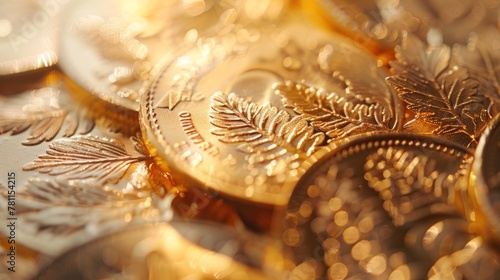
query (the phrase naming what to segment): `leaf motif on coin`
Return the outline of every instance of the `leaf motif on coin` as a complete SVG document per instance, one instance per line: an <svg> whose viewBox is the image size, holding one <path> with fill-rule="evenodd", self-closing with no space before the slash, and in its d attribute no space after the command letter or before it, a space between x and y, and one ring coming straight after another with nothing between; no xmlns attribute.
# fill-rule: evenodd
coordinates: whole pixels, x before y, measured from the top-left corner
<svg viewBox="0 0 500 280"><path fill-rule="evenodd" d="M31 95L24 94L17 98L24 101L25 105L20 105L8 104L0 113L0 134L9 133L12 135L17 135L31 128L30 135L26 140L21 143L24 145L36 145L42 142L51 140L64 128L63 137L69 137L75 135L76 133L85 134L91 131L94 127L94 121L90 119L84 110L66 106L60 106L62 92L58 92L51 88L42 88L34 91ZM5 102L9 103L9 99Z"/></svg>
<svg viewBox="0 0 500 280"><path fill-rule="evenodd" d="M148 55L148 47L136 39L144 31L145 27L138 24L131 24L130 20L126 20L118 17L114 17L108 20L98 16L92 15L78 18L74 24L75 29L86 39L93 43L103 58L110 60L126 62L113 68L112 72L107 68L96 71L95 75L110 82L109 89L116 93L120 97L134 101L138 101L139 96L137 92L128 86L136 81L145 79L149 76L150 64L144 62Z"/></svg>
<svg viewBox="0 0 500 280"><path fill-rule="evenodd" d="M479 81L480 93L490 99L493 104L497 106L500 104L500 56L498 53L498 46L500 43L500 33L498 29L494 28L490 28L481 33L481 41L477 38L471 41L467 46L457 45L454 46L453 50L458 64L465 66L469 69L471 77ZM490 114L494 115L498 112L494 112Z"/></svg>
<svg viewBox="0 0 500 280"><path fill-rule="evenodd" d="M36 179L32 179L27 182L26 188L17 193L16 204L17 220L25 226L18 229L18 241L27 246L49 255L57 255L66 250L81 243L88 241L98 235L125 227L129 224L140 223L145 221L154 222L169 220L173 214L170 204L175 194L168 195L163 198L159 198L150 192L147 196L143 192L107 189L103 185L99 188L94 188L83 182L57 181ZM0 186L0 200L7 200L6 187Z"/></svg>
<svg viewBox="0 0 500 280"><path fill-rule="evenodd" d="M132 164L148 159L149 157L142 148L136 148L136 153L129 153L123 143L108 139L90 136L60 140L50 144L46 154L37 156L40 158L29 164L23 166L23 170L27 171L31 171L35 170L41 173L46 173L57 176L60 175L67 179L92 179L92 184L101 185L110 182L115 183L122 178ZM135 147L142 147L136 144Z"/></svg>
<svg viewBox="0 0 500 280"><path fill-rule="evenodd" d="M216 92L211 96L210 123L217 128L212 129L211 133L217 136L220 141L227 143L242 143L237 147L241 151L251 155L250 163L266 163L289 153L296 155L303 156L312 154L325 140L325 134L316 132L312 128L303 117L299 116L292 117L288 112L279 110L275 107L273 107L268 104L260 106L239 97L233 93L226 95L220 92Z"/></svg>
<svg viewBox="0 0 500 280"><path fill-rule="evenodd" d="M363 132L378 131L389 131L390 112L377 103L368 104L358 99L353 95L347 94L344 96L334 92L328 93L321 89L290 81L283 83L279 83L274 86L275 91L282 96L285 107L291 108L297 113L304 117L313 127L323 132L329 137L333 139Z"/></svg>
<svg viewBox="0 0 500 280"><path fill-rule="evenodd" d="M367 179L369 186L378 192L380 196L384 201L384 208L393 218L394 224L399 226L404 225L429 216L437 214L457 214L457 210L455 207L455 192L454 187L458 179L455 175L444 172L437 171L437 162L423 154L405 151L390 147L388 148L380 148L377 153L373 154L368 157L364 166L365 170L365 179Z"/></svg>
<svg viewBox="0 0 500 280"><path fill-rule="evenodd" d="M31 179L27 182L26 189L18 194L22 198L20 204L21 206L29 208L44 208L48 206L73 206L90 207L109 204L116 200L117 201L130 202L138 199L136 195L122 193L122 192L114 190L91 187L81 184L70 184L69 181L52 181L35 179ZM23 203L26 199L30 203Z"/></svg>
<svg viewBox="0 0 500 280"><path fill-rule="evenodd" d="M461 134L466 138L462 144L469 146L475 146L488 119L486 107L484 103L485 99L478 94L478 82L470 78L468 70L463 67L450 65L450 48L444 45L439 47L425 49L422 43L413 37L409 37L405 45L396 47L398 61L391 62L393 76L387 78L387 82L397 91L399 95L408 105L408 109L416 113L416 118L404 126L411 126L413 121L418 119L435 125L436 128L431 131L421 131L421 133L437 134L444 136L451 136Z"/></svg>

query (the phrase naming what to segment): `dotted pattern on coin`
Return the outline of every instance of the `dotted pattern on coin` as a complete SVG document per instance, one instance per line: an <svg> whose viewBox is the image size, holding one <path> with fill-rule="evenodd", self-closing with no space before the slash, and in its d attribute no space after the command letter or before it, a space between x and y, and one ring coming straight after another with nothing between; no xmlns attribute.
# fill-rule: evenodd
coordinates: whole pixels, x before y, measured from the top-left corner
<svg viewBox="0 0 500 280"><path fill-rule="evenodd" d="M404 279L424 278L434 273L431 268L443 263L442 259L453 254L472 257L464 253L470 244L477 237L469 231L467 220L460 209L456 191L462 189L467 177L461 170L466 167L471 157L470 152L459 146L439 139L406 135L388 135L371 136L353 141L330 152L322 157L305 172L294 190L286 210L283 242L290 252L293 265L288 268L294 276L304 276L308 279L341 279L353 277L384 279L400 276ZM476 257L482 260L491 259L492 253L486 249ZM466 269L460 270L457 263L451 269L460 273L471 273Z"/></svg>
<svg viewBox="0 0 500 280"><path fill-rule="evenodd" d="M289 192L281 188L287 182L287 174L295 169L297 165L315 151L335 139L370 131L384 132L400 129L401 109L398 99L385 83L386 71L378 66L374 57L347 39L327 34L304 23L293 23L294 15L288 15L277 28L268 26L244 27L219 37L203 39L191 50L170 63L165 64L154 79L146 86L142 97L140 115L143 134L152 153L157 154L164 167L192 185L200 185L230 196L268 204L284 204ZM352 64L364 66L354 68Z"/></svg>

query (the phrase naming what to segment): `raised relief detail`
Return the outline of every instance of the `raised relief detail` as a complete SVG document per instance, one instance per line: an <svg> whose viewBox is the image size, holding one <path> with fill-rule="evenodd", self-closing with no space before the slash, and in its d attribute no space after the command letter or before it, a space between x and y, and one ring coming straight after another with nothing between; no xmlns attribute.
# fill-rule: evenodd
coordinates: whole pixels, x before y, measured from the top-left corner
<svg viewBox="0 0 500 280"><path fill-rule="evenodd" d="M31 128L29 136L22 144L31 146L39 144L42 142L51 140L64 128L63 137L69 137L75 135L77 132L81 134L87 134L93 129L95 124L83 107L76 108L65 104L61 100L66 93L50 87L46 87L32 91L30 96L26 93L17 99L26 99L23 105L13 105L8 100L0 114L0 134L9 133L12 135L17 135Z"/></svg>
<svg viewBox="0 0 500 280"><path fill-rule="evenodd" d="M109 182L116 183L123 177L132 164L146 160L150 158L143 144L141 144L139 138L133 138L135 151L132 153L128 152L123 143L112 140L90 136L77 138L63 139L50 144L46 154L37 156L40 158L22 167L24 171L36 171L55 176L62 176L66 179L73 180L83 180L90 179L93 185L102 185Z"/></svg>
<svg viewBox="0 0 500 280"><path fill-rule="evenodd" d="M25 226L19 228L19 241L23 244L46 254L55 256L81 243L92 239L96 236L107 232L111 232L135 223L154 222L169 220L172 214L171 202L176 195L171 193L162 198L156 196L148 189L112 190L107 184L99 187L90 187L86 182L76 181L30 179L24 190L17 193L16 203L19 207L17 214L17 221ZM6 188L0 185L0 201L6 201Z"/></svg>
<svg viewBox="0 0 500 280"><path fill-rule="evenodd" d="M375 153L368 157L364 166L365 172L365 178L368 182L368 185L379 193L380 197L384 200L384 208L393 218L394 224L399 226L404 225L429 216L439 214L456 214L458 213L455 207L455 194L454 185L458 179L456 174L450 174L446 172L439 172L438 162L423 154L406 151L405 150L389 147L387 148L381 148Z"/></svg>
<svg viewBox="0 0 500 280"><path fill-rule="evenodd" d="M95 75L100 79L108 81L110 90L122 98L125 98L138 103L139 94L129 86L136 81L146 80L149 76L149 72L151 68L151 64L146 61L149 52L148 47L140 42L136 39L141 33L145 32L145 26L140 24L127 21L117 17L106 19L96 15L79 18L75 24L75 29L89 41L97 47L103 59L124 62L124 65L117 66L112 69L96 70Z"/></svg>
<svg viewBox="0 0 500 280"><path fill-rule="evenodd" d="M233 93L226 95L220 92L216 92L211 96L210 122L215 128L210 132L218 137L219 141L226 143L241 143L237 147L239 151L248 154L248 163L253 164L266 164L278 159L293 160L297 158L305 158L319 148L325 141L325 134L315 131L302 116L291 116L288 112L279 110L267 104L260 106L239 97Z"/></svg>
<svg viewBox="0 0 500 280"><path fill-rule="evenodd" d="M388 131L390 122L392 118L391 114L388 110L377 103L365 103L352 94L341 95L334 92L327 92L323 89L308 86L302 83L296 83L292 81L287 81L283 83L279 83L274 86L276 93L283 97L284 106L292 109L306 120L310 122L311 126L320 131L324 132L329 138L334 139L364 132L375 131Z"/></svg>
<svg viewBox="0 0 500 280"><path fill-rule="evenodd" d="M476 146L481 133L489 118L487 112L486 98L479 95L478 90L479 83L471 78L467 69L450 63L451 53L449 46L430 47L426 49L418 39L409 36L403 47L398 46L396 50L398 61L391 62L392 70L395 75L387 78L387 82L399 93L400 98L408 104L407 108L416 113L416 118L404 125L414 131L422 133L450 136L455 135L466 139L459 142L469 147ZM431 128L425 127L422 122L428 124Z"/></svg>
<svg viewBox="0 0 500 280"><path fill-rule="evenodd" d="M196 86L200 78L209 70L208 68L216 62L217 58L211 55L199 57L199 61L198 59L185 56L181 57L176 60L176 72L170 82L167 90L155 106L155 108L165 108L172 110L181 102L195 102L203 100L204 95L195 91Z"/></svg>
<svg viewBox="0 0 500 280"><path fill-rule="evenodd" d="M479 82L479 93L489 98L492 105L497 107L493 108L493 112L489 112L490 116L495 116L500 110L499 105L500 107L500 56L498 50L498 46L500 43L500 31L494 27L485 31L482 39L473 36L467 46L455 45L453 49L456 58L459 64L468 68L471 76Z"/></svg>

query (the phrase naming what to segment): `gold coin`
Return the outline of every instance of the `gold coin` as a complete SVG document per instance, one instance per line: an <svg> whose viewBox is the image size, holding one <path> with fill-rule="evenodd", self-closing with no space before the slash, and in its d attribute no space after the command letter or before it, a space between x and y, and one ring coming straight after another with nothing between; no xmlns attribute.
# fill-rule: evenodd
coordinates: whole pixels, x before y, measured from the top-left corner
<svg viewBox="0 0 500 280"><path fill-rule="evenodd" d="M229 9L219 1L208 4L203 1L166 1L150 0L145 2L136 0L118 1L94 1L74 1L63 18L64 26L60 33L60 65L64 72L83 88L105 101L136 111L139 107L139 90L145 80L149 77L151 69L160 57L173 52L182 45L195 41L198 36L215 26L224 12Z"/></svg>
<svg viewBox="0 0 500 280"><path fill-rule="evenodd" d="M32 0L17 2L3 0L1 3L2 8L0 12L0 75L6 75L40 69L54 65L57 61L56 48L58 21L60 16L68 1L66 0L56 0L38 1Z"/></svg>
<svg viewBox="0 0 500 280"><path fill-rule="evenodd" d="M338 28L355 38L359 37L373 41L386 48L392 48L400 42L401 36L404 32L410 32L433 45L439 45L443 42L450 45L457 43L466 43L471 33L476 32L488 26L497 26L500 4L496 1L483 0L479 1L471 0L458 2L450 0L445 1L439 0L416 1L408 0L393 1L389 0L365 0L361 1L333 0L318 0L311 4L307 3L306 5L316 5L319 14L323 15Z"/></svg>
<svg viewBox="0 0 500 280"><path fill-rule="evenodd" d="M4 176L0 182L0 203L6 207L0 211L1 220L15 222L15 237L8 227L0 227L1 235L15 238L16 244L50 256L56 256L66 250L102 234L122 228L132 224L147 221L168 220L174 215L169 203L175 196L175 192L167 193L168 184L156 186L151 178L152 174L149 169L151 158L136 130L130 134L116 132L116 126L103 114L96 118L89 110L101 111L99 104L92 95L91 107L84 106L85 102L68 91L60 73L55 71L41 77L36 86L23 91L0 96L2 106L0 125L0 152L2 159L0 170Z"/></svg>
<svg viewBox="0 0 500 280"><path fill-rule="evenodd" d="M498 14L500 10L500 2L488 0L470 0L457 2L450 0L433 0L421 1L401 0L399 7L395 6L395 1L380 1L391 4L385 6L385 10L403 9L421 22L421 26L416 34L427 41L430 45L438 45L441 43L452 45L458 43L464 44L468 42L471 33L476 33L487 27L497 26L498 22Z"/></svg>
<svg viewBox="0 0 500 280"><path fill-rule="evenodd" d="M9 238L0 233L0 279L8 279L17 280L32 279L38 272L39 268L43 266L49 258L45 255L18 244L15 246L15 250L12 250L12 238L9 243Z"/></svg>
<svg viewBox="0 0 500 280"><path fill-rule="evenodd" d="M299 173L300 178L285 210L279 217L284 225L281 236L286 249L289 253L287 269L293 275L303 279L344 278L357 277L375 279L405 279L424 278L435 261L464 248L475 236L468 231L467 221L456 204L460 203L457 198L467 182L467 176L461 171L472 156L470 152L458 145L438 139L406 134L385 134L356 139L329 152L323 150L304 164ZM403 269L407 277L396 277Z"/></svg>
<svg viewBox="0 0 500 280"><path fill-rule="evenodd" d="M469 194L474 204L476 211L473 212L475 220L481 228L487 240L496 242L500 242L500 218L498 214L499 201L500 175L500 168L497 163L497 157L500 153L500 115L497 115L485 130L480 140L476 150L470 179Z"/></svg>
<svg viewBox="0 0 500 280"><path fill-rule="evenodd" d="M468 242L463 248L453 253L453 254L444 256L434 263L434 264L427 276L428 278L445 279L449 279L453 278L458 279L498 279L500 272L498 261L498 256L494 250L480 237L476 237Z"/></svg>
<svg viewBox="0 0 500 280"><path fill-rule="evenodd" d="M399 41L400 37L399 30L413 30L419 26L419 21L415 19L409 14L403 14L400 10L396 9L389 14L383 12L384 6L379 3L385 1L367 0L352 2L344 0L318 0L316 1L303 1L305 6L311 8L315 13L325 19L332 24L334 28L354 39L368 45L372 50L376 45L375 49L380 48L391 50ZM390 18L385 17L390 16Z"/></svg>
<svg viewBox="0 0 500 280"><path fill-rule="evenodd" d="M160 66L154 78L145 86L142 96L140 116L143 133L152 154L158 155L158 162L188 185L206 187L214 192L265 204L285 204L289 193L282 188L299 162L330 141L369 131L384 132L399 129L402 110L398 99L385 83L387 71L379 67L375 58L346 38L324 32L305 22L298 23L299 16L288 14L276 25L242 26L219 36L201 39L195 48Z"/></svg>
<svg viewBox="0 0 500 280"><path fill-rule="evenodd" d="M34 279L121 279L125 277L129 279L255 279L272 279L259 271L259 260L252 255L252 250L259 248L259 239L254 236L240 232L214 224L193 221L186 223L173 221L167 224L146 225L121 231L98 239L68 252L62 255L37 275Z"/></svg>

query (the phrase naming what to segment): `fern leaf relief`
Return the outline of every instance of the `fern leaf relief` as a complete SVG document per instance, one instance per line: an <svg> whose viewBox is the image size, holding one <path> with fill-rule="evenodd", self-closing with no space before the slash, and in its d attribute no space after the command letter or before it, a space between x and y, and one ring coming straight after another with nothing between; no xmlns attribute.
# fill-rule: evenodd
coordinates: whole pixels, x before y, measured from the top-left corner
<svg viewBox="0 0 500 280"><path fill-rule="evenodd" d="M216 92L211 98L210 121L215 127L211 132L218 137L221 142L230 143L241 143L238 147L240 151L259 155L260 161L266 162L282 156L288 153L297 154L302 157L312 154L320 145L324 143L325 135L314 130L303 117L297 116L291 116L288 112L279 110L267 104L262 106L257 105L237 96L233 93L226 95L220 92Z"/></svg>
<svg viewBox="0 0 500 280"><path fill-rule="evenodd" d="M38 159L31 163L23 166L23 170L27 171L31 171L35 170L41 173L45 173L56 176L61 175L68 179L85 179L92 178L98 184L103 184L109 182L117 182L127 171L131 164L148 159L148 155L140 153L136 154L129 154L123 144L118 142L102 138L87 136L87 137L63 139L50 144L48 149L44 155L40 155Z"/></svg>
<svg viewBox="0 0 500 280"><path fill-rule="evenodd" d="M392 115L387 108L383 108L379 103L365 103L352 95L346 94L345 96L335 93L328 93L321 89L290 81L283 83L279 83L274 86L276 93L282 96L285 107L290 108L307 120L314 128L325 133L328 137L333 139L368 131L388 131Z"/></svg>

